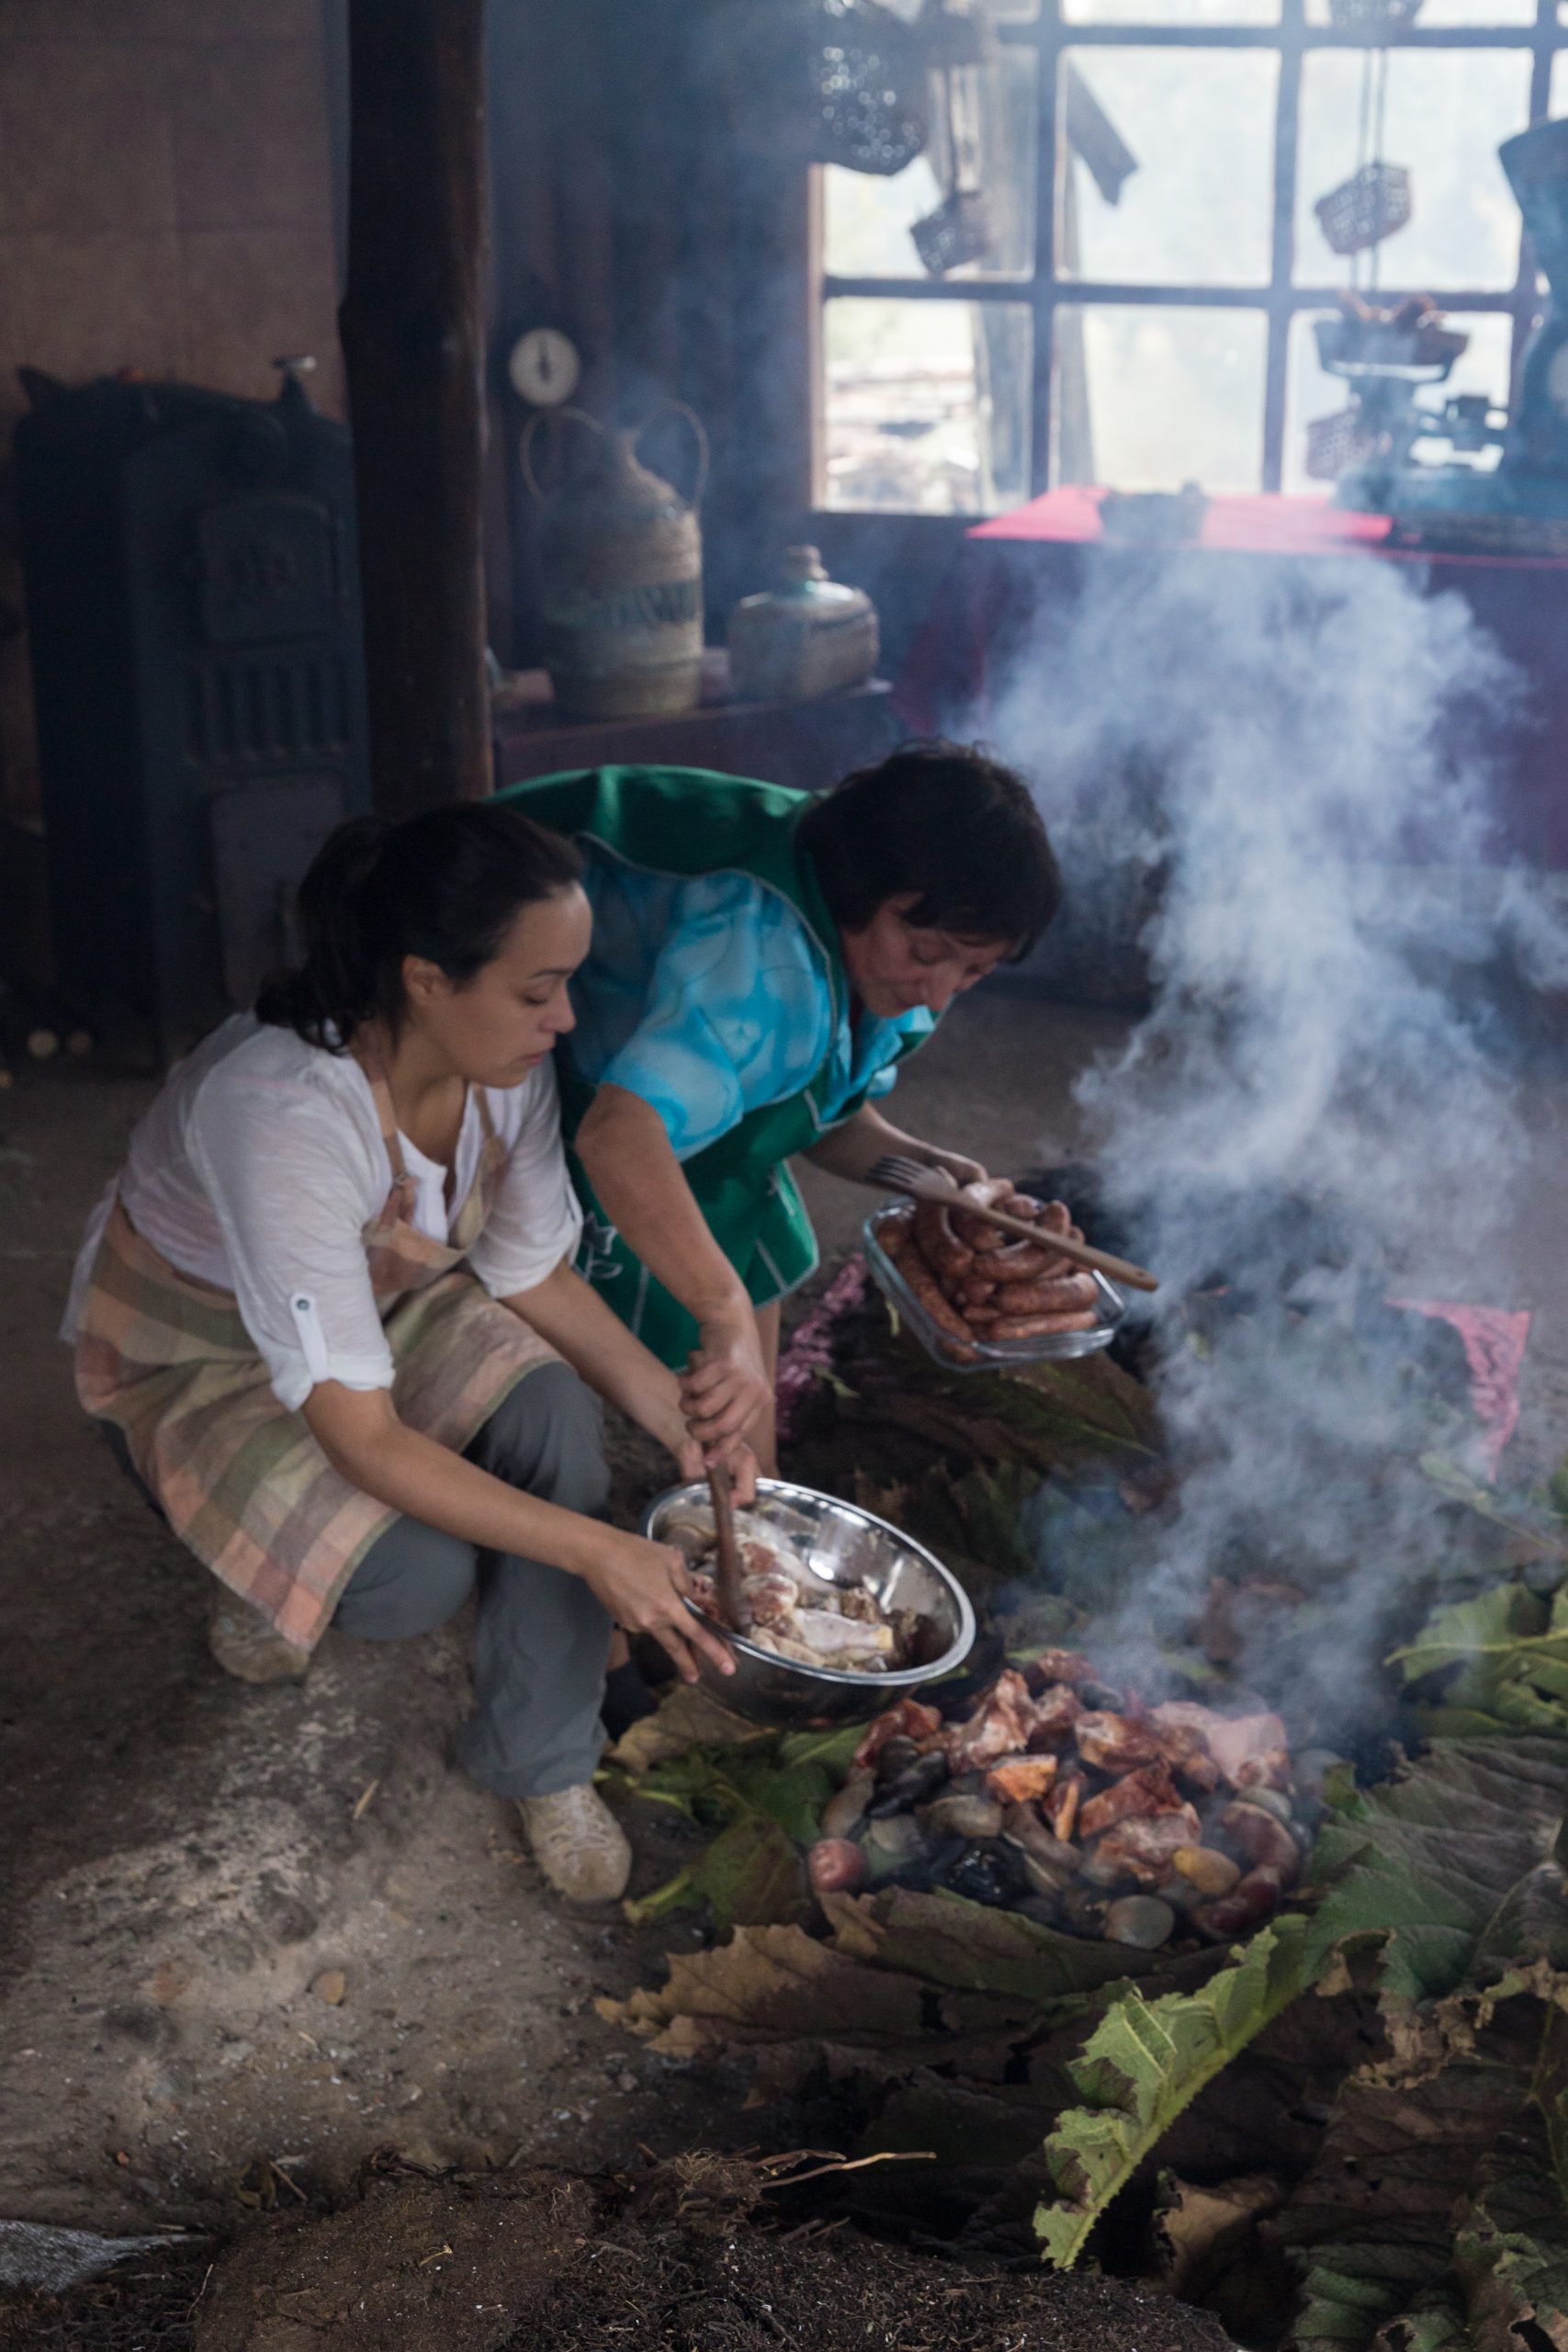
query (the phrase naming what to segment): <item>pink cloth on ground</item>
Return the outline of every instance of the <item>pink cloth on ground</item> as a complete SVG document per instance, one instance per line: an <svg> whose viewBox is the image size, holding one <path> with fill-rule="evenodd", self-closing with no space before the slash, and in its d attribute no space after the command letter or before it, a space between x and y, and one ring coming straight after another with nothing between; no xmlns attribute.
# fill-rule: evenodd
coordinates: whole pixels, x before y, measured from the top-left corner
<svg viewBox="0 0 1568 2352"><path fill-rule="evenodd" d="M1387 1302L1394 1307L1447 1321L1458 1331L1463 1343L1471 1378L1472 1399L1483 1430L1488 1476L1495 1477L1501 1455L1517 1426L1519 1412L1518 1383L1531 1323L1531 1312L1444 1302L1424 1302L1395 1298Z"/></svg>

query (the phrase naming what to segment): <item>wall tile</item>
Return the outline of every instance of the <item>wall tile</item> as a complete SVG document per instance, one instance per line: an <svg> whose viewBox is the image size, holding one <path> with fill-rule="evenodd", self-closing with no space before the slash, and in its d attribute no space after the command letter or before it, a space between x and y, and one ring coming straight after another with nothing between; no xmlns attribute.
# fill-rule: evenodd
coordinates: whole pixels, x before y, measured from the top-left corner
<svg viewBox="0 0 1568 2352"><path fill-rule="evenodd" d="M169 116L167 55L160 50L121 43L98 46L53 41L20 41L6 45L0 67L0 227L13 230L153 232L175 226L175 180Z"/></svg>
<svg viewBox="0 0 1568 2352"><path fill-rule="evenodd" d="M128 367L159 377L183 374L185 358L178 241L172 232L154 235L39 233L9 240L20 359L73 381Z"/></svg>
<svg viewBox="0 0 1568 2352"><path fill-rule="evenodd" d="M277 386L272 358L287 353L313 353L319 362L310 394L322 407L335 405L340 379L335 316L335 296L330 241L325 233L270 230L230 232L191 232L181 240L187 364L193 380L254 397L267 397Z"/></svg>
<svg viewBox="0 0 1568 2352"><path fill-rule="evenodd" d="M274 42L191 45L177 51L172 72L174 153L179 226L186 231L323 225L330 234L333 187L321 47Z"/></svg>

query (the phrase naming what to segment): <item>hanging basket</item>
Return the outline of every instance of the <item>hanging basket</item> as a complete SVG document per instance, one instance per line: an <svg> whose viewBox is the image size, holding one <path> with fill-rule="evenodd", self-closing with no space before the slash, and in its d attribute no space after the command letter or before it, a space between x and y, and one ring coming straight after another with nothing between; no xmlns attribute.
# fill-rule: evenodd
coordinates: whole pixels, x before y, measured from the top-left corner
<svg viewBox="0 0 1568 2352"><path fill-rule="evenodd" d="M1330 23L1337 29L1357 34L1374 40L1397 34L1410 26L1418 14L1423 0L1327 0Z"/></svg>
<svg viewBox="0 0 1568 2352"><path fill-rule="evenodd" d="M927 107L927 65L924 46L912 27L876 0L815 0L808 21L808 76L812 113L811 160L885 177L898 174L926 148L930 132Z"/></svg>
<svg viewBox="0 0 1568 2352"><path fill-rule="evenodd" d="M1315 203L1314 209L1327 243L1337 255L1348 255L1374 247L1410 221L1413 207L1411 175L1404 167L1380 161L1369 163Z"/></svg>
<svg viewBox="0 0 1568 2352"><path fill-rule="evenodd" d="M1309 422L1306 428L1306 471L1311 480L1336 481L1346 471L1377 454L1380 436L1369 428L1358 405L1353 405L1332 415Z"/></svg>

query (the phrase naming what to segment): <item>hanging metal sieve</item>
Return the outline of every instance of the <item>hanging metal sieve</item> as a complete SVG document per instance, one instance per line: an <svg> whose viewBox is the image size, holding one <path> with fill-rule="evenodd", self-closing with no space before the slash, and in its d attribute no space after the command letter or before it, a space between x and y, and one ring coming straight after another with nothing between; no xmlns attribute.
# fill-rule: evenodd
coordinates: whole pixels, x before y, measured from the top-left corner
<svg viewBox="0 0 1568 2352"><path fill-rule="evenodd" d="M886 177L899 173L925 149L929 136L926 60L923 43L912 27L876 0L817 0L809 14L807 67L813 117L811 159Z"/></svg>

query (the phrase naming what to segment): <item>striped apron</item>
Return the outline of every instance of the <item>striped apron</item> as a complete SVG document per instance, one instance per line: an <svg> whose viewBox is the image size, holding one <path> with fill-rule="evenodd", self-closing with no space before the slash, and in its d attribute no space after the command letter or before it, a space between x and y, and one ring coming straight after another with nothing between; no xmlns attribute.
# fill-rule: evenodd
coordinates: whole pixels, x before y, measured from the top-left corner
<svg viewBox="0 0 1568 2352"><path fill-rule="evenodd" d="M103 1236L78 1319L73 1371L85 1409L120 1429L136 1468L184 1542L230 1589L257 1608L291 1644L309 1648L320 1638L351 1575L399 1512L360 1491L331 1465L300 1413L283 1407L230 1293L178 1272L137 1232L117 1201ZM394 1178L386 1203L362 1231L369 1274L394 1363L393 1404L403 1423L460 1453L523 1377L557 1355L537 1334L490 1295L462 1262L485 1224L508 1159L481 1090L477 1102L484 1133L474 1180L445 1244L413 1227L414 1182L406 1171L390 1095L379 1069L367 1068Z"/></svg>

